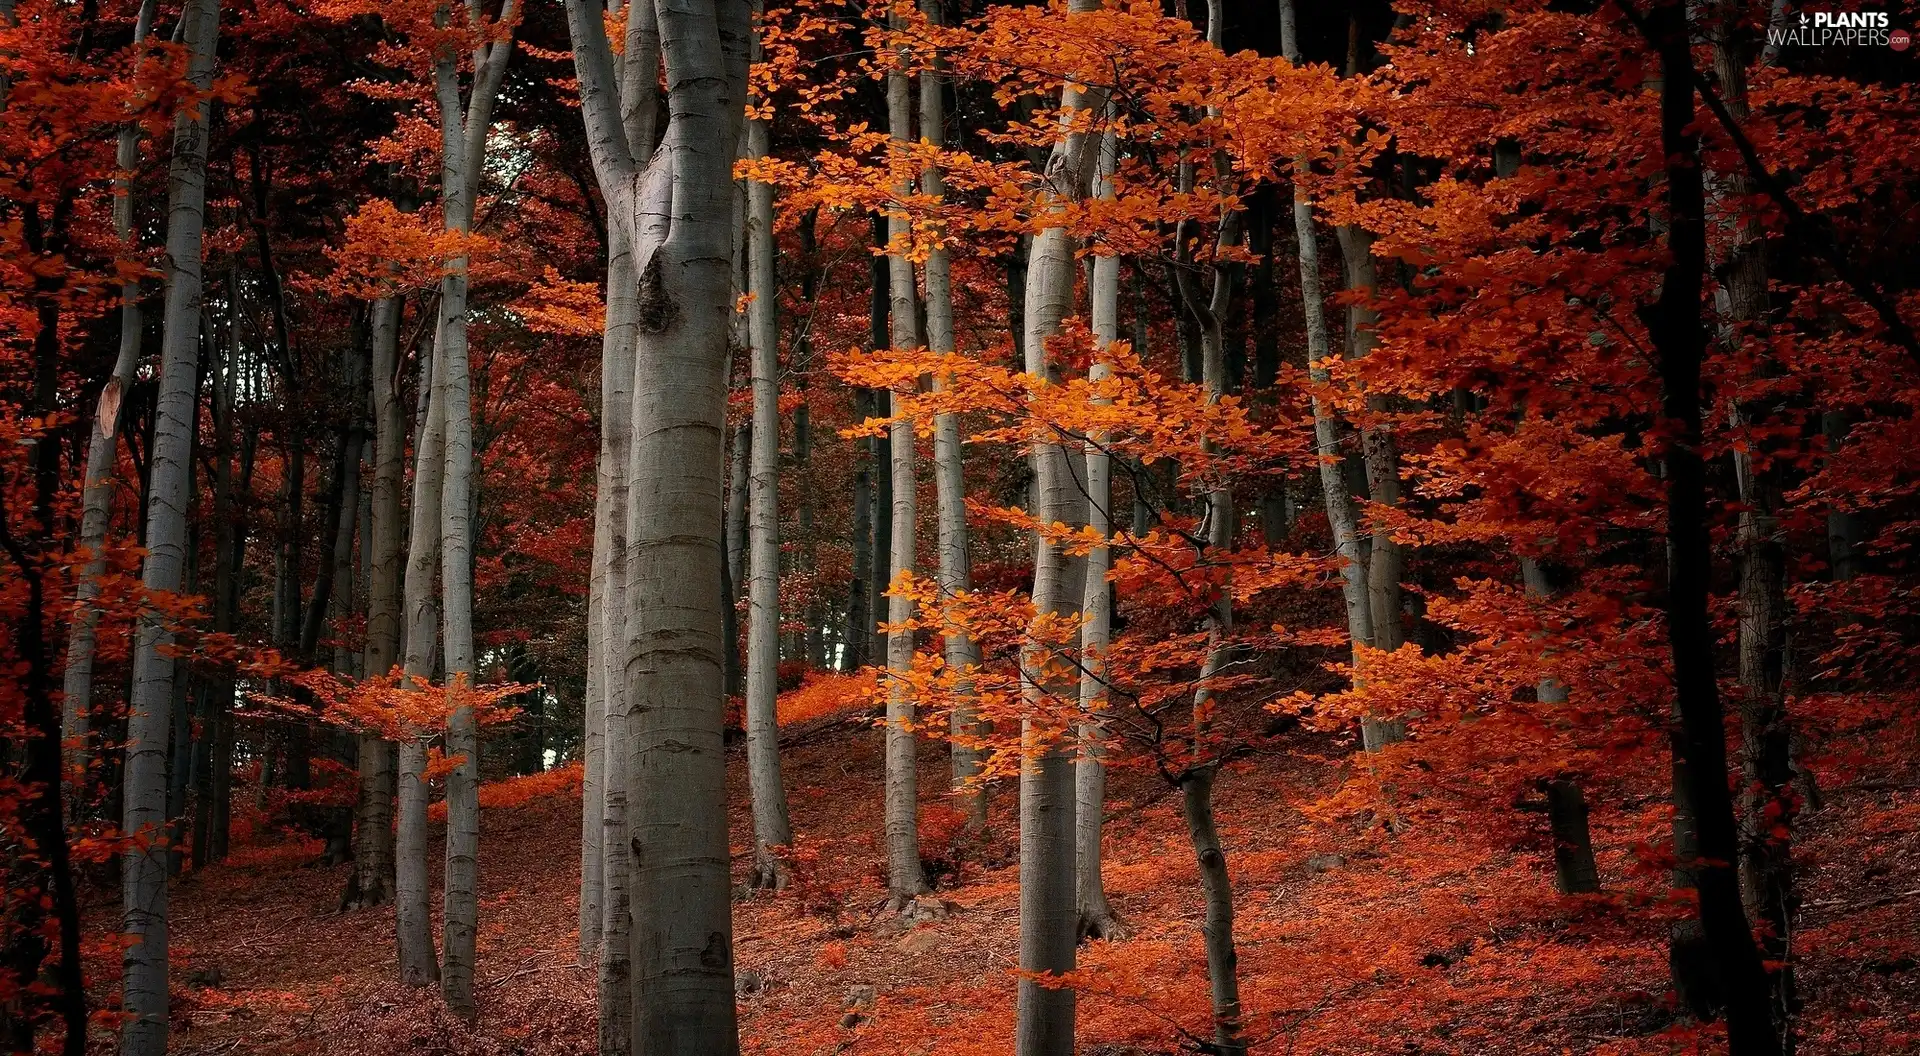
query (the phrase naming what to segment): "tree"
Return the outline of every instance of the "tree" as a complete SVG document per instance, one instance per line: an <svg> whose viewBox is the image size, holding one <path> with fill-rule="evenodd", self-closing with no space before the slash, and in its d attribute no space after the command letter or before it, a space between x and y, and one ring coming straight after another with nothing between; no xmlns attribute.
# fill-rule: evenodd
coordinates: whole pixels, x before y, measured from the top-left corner
<svg viewBox="0 0 1920 1056"><path fill-rule="evenodd" d="M793 832L781 773L777 719L778 666L780 655L780 596L781 550L778 516L780 466L779 359L773 185L763 180L749 179L747 224L749 292L748 325L750 347L753 428L749 492L749 623L747 639L746 705L750 778L755 839L754 887L777 889L786 885L785 871L775 855L793 842ZM765 160L770 154L770 120L757 116L747 122L747 150L750 160Z"/></svg>
<svg viewBox="0 0 1920 1056"><path fill-rule="evenodd" d="M1019 984L1016 1050L1022 1056L1072 1052L1074 1044L1075 995L1071 989L1047 985L1038 976L1073 971L1078 933L1074 767L1059 730L1044 714L1049 700L1070 692L1064 675L1068 660L1055 652L1062 622L1071 620L1081 601L1070 560L1061 544L1042 531L1034 534L1033 625L1019 665L1028 717L1023 721L1020 784L1020 968L1024 974ZM1076 125L1076 112L1100 110L1103 92L1070 82L1061 90L1060 133L1048 161L1027 275L1022 346L1027 374L1056 383L1062 377L1046 346L1071 308L1075 272L1070 232L1055 218L1089 193L1101 141ZM1034 513L1042 529L1084 520L1084 470L1057 439L1037 436L1032 450ZM1067 17L1099 9L1093 0L1073 0Z"/></svg>
<svg viewBox="0 0 1920 1056"><path fill-rule="evenodd" d="M885 653L887 670L885 830L891 907L903 912L913 909L914 900L929 890L920 856L914 700L910 697L906 676L912 667L914 601L907 595L889 588ZM891 502L889 583L914 573L916 564L917 477L914 427L909 419L897 418L889 428ZM914 262L910 256L911 220L903 206L888 211L888 288L890 292L891 348L912 349L920 346ZM901 169L893 188L902 200L913 192L913 179L906 167L906 146L912 142L913 99L910 93L909 49L899 45L885 80L892 164ZM880 392L881 410L889 411L889 394ZM902 28L901 14L893 14L894 30Z"/></svg>
<svg viewBox="0 0 1920 1056"><path fill-rule="evenodd" d="M124 1005L131 1017L121 1032L124 1056L164 1056L168 1033L168 902L165 841L167 753L175 680L182 676L169 649L174 633L158 612L142 620L135 656L126 753L123 830L134 838L123 860ZM188 514L189 459L197 416L198 358L202 287L202 235L205 218L208 113L205 101L176 117L169 171L166 298L163 322L161 378L156 403L143 587L152 594L177 592L183 586ZM218 0L190 0L182 12L182 32L189 56L187 79L204 100L212 82L220 9Z"/></svg>
<svg viewBox="0 0 1920 1056"><path fill-rule="evenodd" d="M633 1043L639 1050L726 1054L737 1051L724 804L721 526L724 410L732 232L731 171L745 100L750 22L747 4L735 0L683 9L656 7L670 116L663 147L648 159L637 157L618 116L611 54L598 9L570 0L568 16L595 174L612 222L630 231L639 276L633 419L651 426L634 434L630 465L626 626L628 705L637 717L629 757L634 904ZM672 215L660 207L671 195Z"/></svg>

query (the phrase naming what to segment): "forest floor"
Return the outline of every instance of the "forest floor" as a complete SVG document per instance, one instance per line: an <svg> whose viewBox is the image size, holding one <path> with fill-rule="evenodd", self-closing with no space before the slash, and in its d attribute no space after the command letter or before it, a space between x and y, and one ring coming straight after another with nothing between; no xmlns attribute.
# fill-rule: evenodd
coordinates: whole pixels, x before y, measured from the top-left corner
<svg viewBox="0 0 1920 1056"><path fill-rule="evenodd" d="M1255 1053L1668 1053L1715 1049L1715 1034L1677 1019L1666 979L1664 908L1632 893L1652 883L1634 853L1660 814L1659 804L1595 802L1594 834L1609 895L1562 899L1554 893L1543 821L1500 803L1455 826L1414 821L1395 832L1325 807L1353 763L1345 743L1296 731L1274 739L1221 776L1217 804L1234 877L1242 986ZM205 1055L360 1053L481 1056L594 1052L594 972L575 965L579 798L562 791L483 811L477 1025L455 1024L432 997L397 986L391 908L339 913L346 868L314 865L311 842L239 846L230 862L181 880L175 894L175 1053ZM938 883L951 914L905 931L881 912L880 735L856 719L796 737L783 754L799 843L797 884L780 895L735 896L736 962L743 1047L747 1053L1008 1053L1012 1047L1018 900L1013 788L997 790L990 836L968 842ZM1829 792L1851 802L1804 818L1795 842L1805 898L1799 968L1806 1053L1873 1054L1920 1051L1920 798L1907 771ZM1080 1051L1097 1056L1198 1051L1209 1033L1199 887L1175 793L1151 770L1116 774L1109 803L1107 885L1130 936L1082 947ZM924 745L921 761L929 846L956 834L958 815L940 801L946 762L937 744ZM735 766L731 803L736 875L745 875L749 837L744 767ZM1512 825L1485 822L1504 809Z"/></svg>

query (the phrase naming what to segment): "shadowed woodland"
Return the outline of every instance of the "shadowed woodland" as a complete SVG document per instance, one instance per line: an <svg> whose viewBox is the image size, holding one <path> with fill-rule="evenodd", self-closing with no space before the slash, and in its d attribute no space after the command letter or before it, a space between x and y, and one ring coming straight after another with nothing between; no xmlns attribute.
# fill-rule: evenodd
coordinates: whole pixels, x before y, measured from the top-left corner
<svg viewBox="0 0 1920 1056"><path fill-rule="evenodd" d="M1807 7L1778 0L1262 0L605 0L0 0L0 1042L10 1054L437 1056L1667 1054L1873 1056L1920 1051L1920 109L1912 5Z"/></svg>

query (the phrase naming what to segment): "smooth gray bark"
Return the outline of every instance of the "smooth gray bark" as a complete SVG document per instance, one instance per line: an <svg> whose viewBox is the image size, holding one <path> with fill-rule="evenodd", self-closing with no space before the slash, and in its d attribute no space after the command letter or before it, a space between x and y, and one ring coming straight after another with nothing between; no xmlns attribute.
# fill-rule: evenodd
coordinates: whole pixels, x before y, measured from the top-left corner
<svg viewBox="0 0 1920 1056"><path fill-rule="evenodd" d="M469 282L467 257L462 254L446 260L441 285L439 358L445 433L445 467L440 515L443 652L451 705L445 744L451 762L446 797L448 814L443 893L442 993L450 1010L468 1020L476 1015L473 987L477 917L479 738L474 709L455 695L461 684L471 690L475 673L472 614L474 457L467 322ZM448 51L437 56L435 81L442 136L442 211L448 233L470 233L493 112L514 42L510 36L477 46L472 57L473 78L467 100L462 102L457 57ZM502 0L497 24L512 24L516 0ZM478 0L469 3L469 17L479 16Z"/></svg>
<svg viewBox="0 0 1920 1056"><path fill-rule="evenodd" d="M938 581L944 598L971 590L970 536L965 504L964 448L957 414L937 414L934 425L934 465L937 507ZM987 822L988 790L975 780L984 767L984 752L976 743L986 732L969 702L972 686L964 681L955 686L956 699L950 714L950 786L960 799L971 829L983 829ZM926 337L929 352L938 355L956 352L950 256L943 243L929 250L923 270ZM938 60L920 72L920 133L922 139L942 146L945 142L944 79ZM950 625L944 636L944 658L949 671L962 672L981 663L980 647L964 630ZM920 193L944 201L945 177L937 163L922 167ZM921 10L934 25L944 23L943 0L921 0ZM935 388L945 387L950 380L942 375L934 379Z"/></svg>
<svg viewBox="0 0 1920 1056"><path fill-rule="evenodd" d="M405 418L398 385L398 337L401 303L397 297L377 299L372 308L371 414L373 421L373 475L367 525L367 627L363 668L366 677L386 677L400 660L401 630L400 581L402 543L400 525L405 449ZM396 784L394 744L378 735L364 734L359 737L360 809L356 830L354 901L361 906L385 905L394 898L394 839L392 830Z"/></svg>
<svg viewBox="0 0 1920 1056"><path fill-rule="evenodd" d="M613 223L630 226L639 270L633 437L628 508L627 683L632 722L629 783L634 905L633 973L634 1047L638 1052L728 1056L738 1052L733 980L723 738L724 696L721 629L723 442L731 303L732 165L744 109L750 26L748 5L740 0L657 9L671 116L663 147L643 166L619 125L611 54L598 5L568 0L569 23L593 163ZM672 208L661 211L639 185L657 180Z"/></svg>
<svg viewBox="0 0 1920 1056"><path fill-rule="evenodd" d="M121 1031L122 1056L165 1056L169 1024L167 850L163 841L167 807L167 753L175 679L185 676L168 653L174 634L161 617L149 616L140 621L133 659L133 682L128 708L122 830L134 839L123 858L123 1007L129 1018ZM208 135L205 106L176 117L170 165L162 358L154 415L143 588L151 593L180 591L186 564L190 458L196 424ZM181 17L188 58L187 79L202 92L211 85L220 13L219 0L188 0Z"/></svg>
<svg viewBox="0 0 1920 1056"><path fill-rule="evenodd" d="M748 740L747 751L755 842L754 886L777 889L784 886L786 877L777 852L793 843L793 833L781 771L777 709L780 626L779 597L781 551L778 518L780 456L779 367L773 185L758 181L748 182L748 269L751 298L748 311L753 409L753 437L749 483L750 575L745 708ZM749 121L747 135L750 157L768 157L770 132L767 120Z"/></svg>
<svg viewBox="0 0 1920 1056"><path fill-rule="evenodd" d="M1112 624L1109 539L1114 531L1110 458L1106 433L1090 434L1085 452L1090 525L1103 541L1088 553L1082 605L1080 707L1082 714L1075 767L1076 801L1076 856L1078 931L1080 938L1117 938L1121 926L1104 890L1102 862L1106 777L1104 737L1108 703L1106 653ZM1112 373L1106 349L1119 340L1119 256L1100 252L1090 258L1090 298L1095 354L1089 369L1089 381L1098 383ZM1109 200L1114 196L1113 178L1118 162L1117 134L1111 129L1104 133L1092 193Z"/></svg>
<svg viewBox="0 0 1920 1056"><path fill-rule="evenodd" d="M1065 743L1071 718L1057 715L1064 701L1076 701L1078 683L1069 672L1073 660L1055 654L1056 646L1031 633L1021 652L1021 680L1028 716L1023 720L1020 789L1020 969L1030 973L1065 973L1074 970L1077 939L1075 794L1073 754ZM1044 347L1071 309L1074 283L1073 241L1065 227L1049 226L1033 236L1023 297L1022 344L1026 373L1051 381L1061 380ZM1047 180L1039 207L1043 213L1058 213L1089 192L1100 141L1071 126L1076 112L1104 105L1104 92L1069 82L1062 90L1061 134L1046 162ZM1076 1000L1071 988L1045 986L1024 976L1017 985L1016 1052L1019 1056L1065 1056L1074 1050ZM1048 438L1035 438L1032 453L1036 513L1043 524L1073 524L1084 514L1084 483L1063 445ZM1071 614L1081 601L1063 545L1037 534L1032 599L1039 619ZM1099 0L1071 0L1070 12L1098 10Z"/></svg>
<svg viewBox="0 0 1920 1056"><path fill-rule="evenodd" d="M885 824L891 904L898 910L910 909L915 898L929 890L920 855L918 828L918 781L914 724L916 704L906 688L914 657L914 631L905 625L915 617L915 606L910 597L889 591L887 608L886 661L889 674L885 739ZM890 425L891 511L889 585L898 584L902 576L916 572L917 471L914 429L910 420L902 419ZM912 236L911 220L902 207L888 214L891 346L898 353L920 347L914 266L908 252ZM913 141L908 49L901 47L897 66L886 74L890 134L895 150L903 153ZM913 192L912 176L904 176L894 185L895 194L903 199ZM897 13L893 23L897 33L903 26Z"/></svg>
<svg viewBox="0 0 1920 1056"><path fill-rule="evenodd" d="M441 358L436 340L422 350L422 380L427 402L416 436L407 551L402 596L405 625L403 674L411 691L432 678L438 668L440 617L434 578L440 559L445 437ZM428 884L428 824L429 788L426 775L430 730L420 730L400 742L395 859L395 917L401 982L410 986L425 986L437 981L440 972L434 944Z"/></svg>
<svg viewBox="0 0 1920 1056"><path fill-rule="evenodd" d="M83 772L91 755L87 741L91 717L91 682L96 653L97 599L106 565L105 543L110 519L113 490L109 480L117 450L121 403L132 382L144 331L138 281L122 284L120 329L117 358L97 401L93 429L89 431L78 545L89 557L76 583L63 684L62 740L66 746L65 765L69 773ZM139 126L130 123L119 130L116 149L116 166L123 175L116 177L113 223L116 236L132 245L132 173L139 165ZM132 46L138 49L149 35L157 0L144 0L136 17Z"/></svg>

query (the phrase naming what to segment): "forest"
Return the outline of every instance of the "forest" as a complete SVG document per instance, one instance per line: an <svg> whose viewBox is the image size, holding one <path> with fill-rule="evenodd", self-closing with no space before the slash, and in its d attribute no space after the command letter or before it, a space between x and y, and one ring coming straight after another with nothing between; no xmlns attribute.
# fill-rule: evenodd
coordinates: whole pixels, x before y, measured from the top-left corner
<svg viewBox="0 0 1920 1056"><path fill-rule="evenodd" d="M1920 1052L1920 95L1908 0L551 0L0 0L0 1044L17 1056L739 1056L743 1054L1876 1056Z"/></svg>

